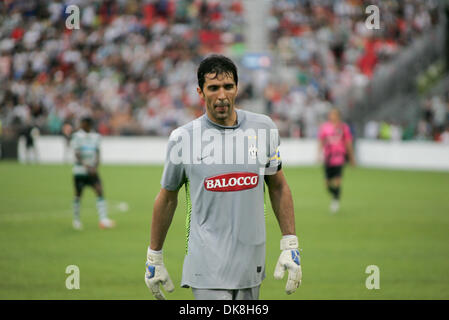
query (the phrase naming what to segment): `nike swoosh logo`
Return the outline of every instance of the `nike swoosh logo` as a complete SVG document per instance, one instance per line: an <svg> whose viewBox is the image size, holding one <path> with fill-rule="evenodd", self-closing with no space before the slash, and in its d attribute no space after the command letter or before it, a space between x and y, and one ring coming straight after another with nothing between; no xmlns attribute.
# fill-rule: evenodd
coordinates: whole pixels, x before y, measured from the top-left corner
<svg viewBox="0 0 449 320"><path fill-rule="evenodd" d="M209 155L205 156L196 158L199 160L197 161L200 161L204 160L204 159L209 157Z"/></svg>

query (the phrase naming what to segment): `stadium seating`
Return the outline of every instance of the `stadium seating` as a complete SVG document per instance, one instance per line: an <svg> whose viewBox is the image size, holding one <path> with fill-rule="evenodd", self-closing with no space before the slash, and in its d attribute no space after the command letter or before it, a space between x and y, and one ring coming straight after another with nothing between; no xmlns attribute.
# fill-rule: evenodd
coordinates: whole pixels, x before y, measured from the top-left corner
<svg viewBox="0 0 449 320"><path fill-rule="evenodd" d="M72 1L50 2L21 0L16 1L1 1L0 6L4 18L0 25L0 80L2 84L0 91L0 103L4 129L31 122L38 126L44 133L59 134L64 122L72 122L75 126L78 119L87 113L92 113L97 123L99 132L104 135L134 134L167 135L174 128L203 113L196 91L196 65L207 52L223 52L235 44L242 43L243 9L240 1L167 0L147 1ZM79 31L65 28L66 8L69 3L79 5L81 19Z"/></svg>

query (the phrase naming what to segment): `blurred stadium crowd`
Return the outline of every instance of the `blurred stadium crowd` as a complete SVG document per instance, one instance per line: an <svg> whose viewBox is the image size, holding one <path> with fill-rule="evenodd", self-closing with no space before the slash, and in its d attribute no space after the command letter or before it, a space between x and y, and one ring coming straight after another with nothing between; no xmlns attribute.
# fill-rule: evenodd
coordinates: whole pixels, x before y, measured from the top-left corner
<svg viewBox="0 0 449 320"><path fill-rule="evenodd" d="M449 93L444 96L437 95L429 97L423 100L422 109L416 122L406 124L390 119L382 121L371 120L366 123L364 129L363 137L367 139L376 139L396 141L407 140L427 140L441 142L445 144L449 144Z"/></svg>
<svg viewBox="0 0 449 320"><path fill-rule="evenodd" d="M44 134L60 134L67 123L75 127L79 118L90 113L96 121L98 131L104 135L168 135L172 129L187 122L203 113L203 107L196 92L196 67L204 56L213 51L236 57L244 51L245 12L242 0L129 0L72 0L50 1L26 0L5 0L0 3L0 118L3 131L18 132L25 126L36 126ZM402 1L322 0L318 1L296 0L272 1L270 15L266 21L269 29L270 49L274 58L273 65L289 72L281 72L280 77L267 82L263 92L266 111L277 123L283 136L300 137L315 137L318 126L331 105L339 103L349 92L365 87L379 64L392 60L404 47L438 23L436 1L406 0ZM442 118L449 119L449 98L429 99L433 113L425 116L409 135L413 138L434 139L432 126ZM398 136L395 124L371 124L366 125L365 137L394 139ZM382 29L374 31L365 27L365 7L370 4L378 5L382 14ZM77 4L81 11L80 30L65 29L66 7L71 4ZM243 80L240 99L254 98L250 85Z"/></svg>
<svg viewBox="0 0 449 320"><path fill-rule="evenodd" d="M4 127L16 124L33 122L44 132L56 134L60 132L64 122L74 123L89 112L97 122L98 130L103 135L149 134L166 135L175 127L203 113L196 90L196 68L203 55L209 52L222 52L225 47L244 41L241 34L243 22L241 1L170 1L166 0L148 1L50 1L2 1L0 76L2 84L0 102ZM65 29L66 10L67 4L77 4L81 12L80 30Z"/></svg>

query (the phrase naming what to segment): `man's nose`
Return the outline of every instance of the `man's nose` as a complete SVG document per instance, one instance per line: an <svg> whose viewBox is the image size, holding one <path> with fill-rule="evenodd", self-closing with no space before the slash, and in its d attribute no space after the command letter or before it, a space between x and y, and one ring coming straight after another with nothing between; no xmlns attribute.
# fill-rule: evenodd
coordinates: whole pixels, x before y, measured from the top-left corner
<svg viewBox="0 0 449 320"><path fill-rule="evenodd" d="M218 93L218 97L217 98L221 100L227 99L226 98L225 92L224 88L220 88Z"/></svg>

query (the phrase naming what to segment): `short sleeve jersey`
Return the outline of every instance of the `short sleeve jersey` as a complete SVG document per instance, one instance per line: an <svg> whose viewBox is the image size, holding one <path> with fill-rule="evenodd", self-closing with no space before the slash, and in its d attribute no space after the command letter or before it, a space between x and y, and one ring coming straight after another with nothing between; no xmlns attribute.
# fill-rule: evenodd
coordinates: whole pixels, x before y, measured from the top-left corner
<svg viewBox="0 0 449 320"><path fill-rule="evenodd" d="M352 136L348 125L344 123L340 123L339 125L335 125L330 122L325 122L320 126L319 133L319 138L323 144L324 148L324 161L326 166L340 166L345 163L346 149L346 144L352 141Z"/></svg>
<svg viewBox="0 0 449 320"><path fill-rule="evenodd" d="M87 132L81 129L74 133L71 142L71 146L74 152L78 152L80 154L82 162L89 165L94 165L97 161L97 152L100 147L100 135L95 132ZM74 175L87 175L87 171L85 167L75 158L74 165L72 171Z"/></svg>
<svg viewBox="0 0 449 320"><path fill-rule="evenodd" d="M280 141L278 131L272 120L267 116L237 109L237 124L230 127L221 126L213 122L205 115L173 131L169 139L165 164L161 184L164 189L177 190L185 184L187 201L186 234L186 247L181 286L188 287L214 289L238 289L254 287L260 284L265 276L265 253L264 176L275 173L282 168L279 149Z"/></svg>

